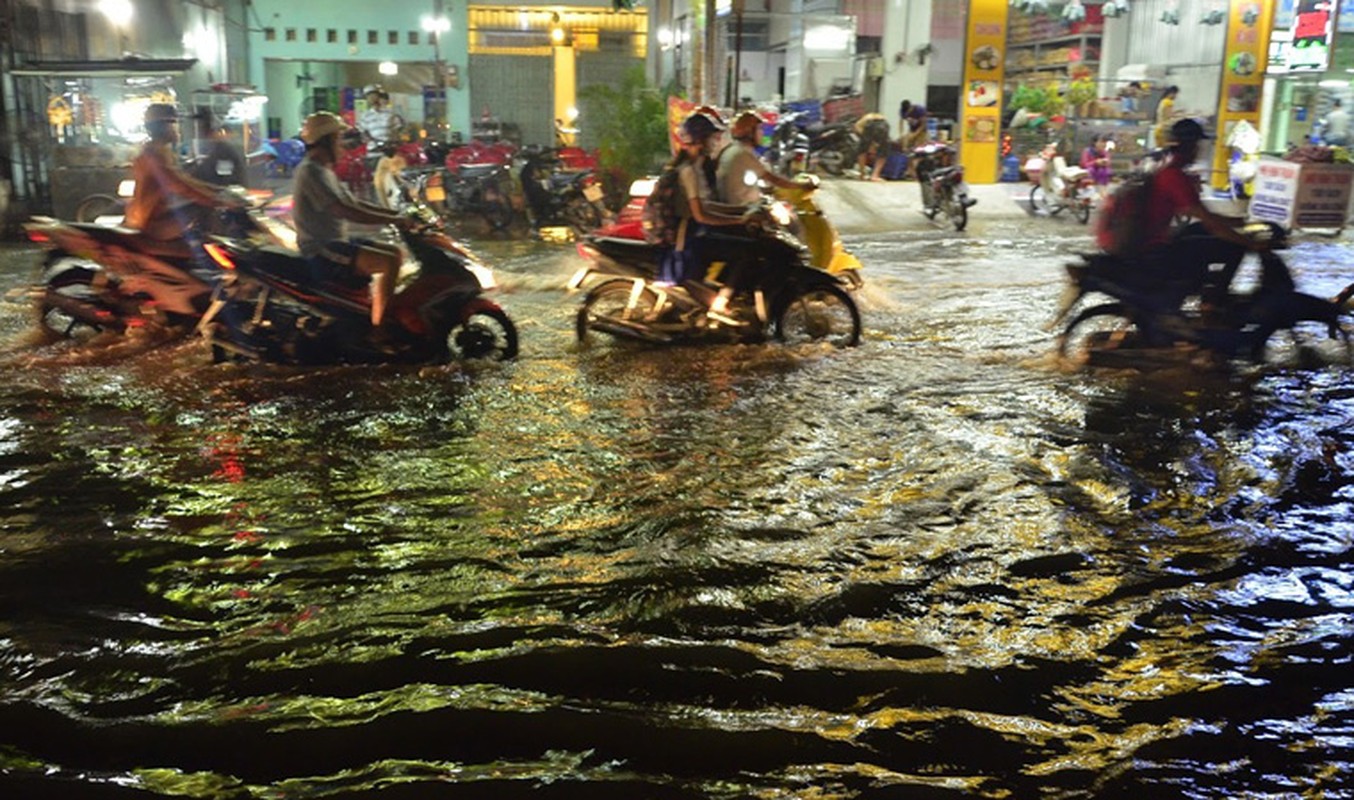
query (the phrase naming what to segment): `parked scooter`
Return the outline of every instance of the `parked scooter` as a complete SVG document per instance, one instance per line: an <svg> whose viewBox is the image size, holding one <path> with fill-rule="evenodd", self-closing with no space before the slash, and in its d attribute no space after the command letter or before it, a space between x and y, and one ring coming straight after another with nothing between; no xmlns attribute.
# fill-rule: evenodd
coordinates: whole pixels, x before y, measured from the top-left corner
<svg viewBox="0 0 1354 800"><path fill-rule="evenodd" d="M438 217L425 206L413 206L406 212L420 224L399 232L410 256L405 265L414 272L390 301L384 339L370 323L371 288L366 278L314 287L296 279L309 273L297 253L240 241L220 240L204 247L227 272L217 284L210 306L199 328L211 344L214 360L255 360L289 364L446 362L455 358L505 360L517 356L519 334L506 312L484 294L495 287L492 271L462 244L448 236Z"/></svg>
<svg viewBox="0 0 1354 800"><path fill-rule="evenodd" d="M1277 250L1285 246L1284 231L1279 226L1265 223L1247 227L1246 234L1267 239L1271 247L1260 252L1261 278L1258 288L1249 294L1230 292L1201 308L1180 302L1201 288L1162 279L1156 271L1103 253L1083 256L1081 262L1067 266L1069 282L1050 328L1060 325L1074 309L1081 308L1063 327L1057 343L1059 353L1096 366L1143 367L1154 363L1179 364L1181 358L1190 359L1202 352L1226 359L1239 358L1261 361L1270 337L1279 330L1291 330L1306 320L1322 324L1331 338L1343 340L1348 351L1349 335L1340 318L1350 313L1348 302L1354 293L1354 283L1329 300L1296 291L1292 278ZM1082 297L1096 293L1110 296L1110 300L1079 307Z"/></svg>
<svg viewBox="0 0 1354 800"><path fill-rule="evenodd" d="M954 163L955 151L953 147L943 142L933 142L914 149L912 156L915 161L915 170L921 193L922 211L931 220L943 211L957 231L963 231L967 223L967 209L978 202L969 196L962 165Z"/></svg>
<svg viewBox="0 0 1354 800"><path fill-rule="evenodd" d="M765 206L768 222L752 227L751 238L710 232L710 249L724 259L711 264L704 281L687 281L679 286L663 285L639 273L644 267L634 264L635 277L612 277L589 290L576 317L576 334L581 342L591 342L593 333L604 333L614 338L664 344L703 341L760 341L770 332L778 339L799 342L829 343L835 346L855 346L861 337L860 314L842 279L810 265L807 249L784 229L789 216L770 222L778 207L769 201ZM654 246L630 247L630 254L650 263L649 256L658 256Z"/></svg>
<svg viewBox="0 0 1354 800"><path fill-rule="evenodd" d="M574 236L581 236L601 226L609 214L603 203L604 191L600 182L592 171L567 171L560 160L557 149L537 149L529 148L525 151L523 165L519 175L528 210L533 226L538 230L549 227L565 227L571 229Z"/></svg>
<svg viewBox="0 0 1354 800"><path fill-rule="evenodd" d="M1069 166L1063 156L1058 153L1056 143L1048 143L1040 153L1043 163L1037 177L1031 176L1035 181L1030 193L1030 203L1033 210L1051 216L1055 215L1066 209L1070 209L1077 220L1084 224L1088 222L1092 210L1098 199L1098 192L1089 171L1079 166Z"/></svg>

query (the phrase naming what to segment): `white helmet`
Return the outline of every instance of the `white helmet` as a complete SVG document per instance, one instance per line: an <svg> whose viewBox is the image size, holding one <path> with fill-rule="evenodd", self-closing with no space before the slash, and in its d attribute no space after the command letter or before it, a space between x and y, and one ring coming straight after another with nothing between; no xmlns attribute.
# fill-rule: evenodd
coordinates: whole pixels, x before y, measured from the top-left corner
<svg viewBox="0 0 1354 800"><path fill-rule="evenodd" d="M365 97L366 96L375 93L381 93L382 89L380 85L374 84L369 84L364 87L361 94Z"/></svg>
<svg viewBox="0 0 1354 800"><path fill-rule="evenodd" d="M310 114L305 120L300 131L300 137L305 144L312 145L331 134L343 132L349 128L346 122L336 114L328 111L321 111Z"/></svg>

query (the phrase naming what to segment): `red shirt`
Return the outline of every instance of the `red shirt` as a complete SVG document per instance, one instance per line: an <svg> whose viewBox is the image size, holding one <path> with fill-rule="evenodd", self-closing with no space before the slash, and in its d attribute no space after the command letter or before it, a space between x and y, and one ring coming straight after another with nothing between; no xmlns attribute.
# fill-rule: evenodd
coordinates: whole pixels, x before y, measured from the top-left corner
<svg viewBox="0 0 1354 800"><path fill-rule="evenodd" d="M1169 240L1176 216L1200 202L1197 182L1179 166L1172 161L1153 175L1150 201L1145 215L1144 238L1146 246L1164 244Z"/></svg>

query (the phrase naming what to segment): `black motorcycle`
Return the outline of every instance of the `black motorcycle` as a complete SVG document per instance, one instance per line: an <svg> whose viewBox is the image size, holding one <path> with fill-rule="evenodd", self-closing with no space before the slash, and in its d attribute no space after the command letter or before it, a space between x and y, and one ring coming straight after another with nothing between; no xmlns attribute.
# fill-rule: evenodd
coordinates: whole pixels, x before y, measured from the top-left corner
<svg viewBox="0 0 1354 800"><path fill-rule="evenodd" d="M608 215L603 199L605 192L596 175L590 170L565 170L555 148L528 148L524 153L519 178L534 227L538 229L557 226L571 228L574 234L580 236L601 226Z"/></svg>
<svg viewBox="0 0 1354 800"><path fill-rule="evenodd" d="M614 338L665 344L706 341L762 341L769 332L777 339L795 343L810 342L852 347L859 343L862 328L859 310L842 279L810 265L807 248L777 225L755 225L747 236L710 232L706 250L720 254L703 281L687 281L678 286L663 285L648 277L659 253L654 246L639 242L612 241L606 244L608 258L628 266L634 277L612 277L589 290L576 316L576 334L581 343L591 342L593 333L604 333ZM721 297L728 303L718 312Z"/></svg>
<svg viewBox="0 0 1354 800"><path fill-rule="evenodd" d="M954 163L955 151L953 147L940 143L929 143L913 150L916 176L920 187L923 213L931 220L943 212L957 231L964 231L968 218L967 209L978 202L969 196L967 184L964 179L964 169L962 165Z"/></svg>
<svg viewBox="0 0 1354 800"><path fill-rule="evenodd" d="M454 173L444 169L432 170L420 176L413 188L413 198L425 202L441 216L480 215L495 230L503 230L511 226L517 216L512 203L512 178L508 165L495 163L480 164L460 164Z"/></svg>
<svg viewBox="0 0 1354 800"><path fill-rule="evenodd" d="M292 251L226 239L205 246L229 274L217 284L210 306L199 327L209 342L216 361L241 360L293 364L370 363L442 363L456 358L506 360L518 355L518 335L514 323L500 306L484 295L495 286L491 270L463 245L447 235L438 217L425 207L415 207L406 212L420 224L399 232L415 270L395 294L386 310L387 321L378 332L370 323L370 281L363 276L317 286L301 279L309 274L308 264Z"/></svg>
<svg viewBox="0 0 1354 800"><path fill-rule="evenodd" d="M1237 358L1262 361L1268 341L1278 330L1292 330L1306 320L1323 324L1330 338L1343 340L1348 350L1349 333L1340 323L1354 289L1353 283L1331 300L1297 292L1286 265L1275 250L1285 247L1284 233L1279 227L1265 224L1246 228L1248 235L1267 238L1271 246L1260 253L1262 273L1259 287L1251 294L1227 293L1196 304L1183 301L1203 290L1186 278L1164 276L1150 264L1123 259L1103 253L1082 256L1081 262L1067 266L1069 283L1050 328L1059 326L1085 296L1098 292L1113 299L1082 307L1062 328L1057 344L1059 354L1093 365L1139 367L1154 361L1178 364L1181 357L1191 358L1201 351L1226 359Z"/></svg>

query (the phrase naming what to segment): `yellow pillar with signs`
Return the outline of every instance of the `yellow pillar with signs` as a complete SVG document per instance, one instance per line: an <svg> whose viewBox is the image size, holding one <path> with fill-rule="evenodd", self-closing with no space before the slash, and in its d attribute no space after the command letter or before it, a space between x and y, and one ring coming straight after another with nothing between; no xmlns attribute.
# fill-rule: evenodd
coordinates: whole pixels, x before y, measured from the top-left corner
<svg viewBox="0 0 1354 800"><path fill-rule="evenodd" d="M1009 6L1008 0L969 0L963 79L960 95L960 158L967 180L973 183L996 183L999 172L1000 115L1003 99L1004 70Z"/></svg>
<svg viewBox="0 0 1354 800"><path fill-rule="evenodd" d="M1229 182L1228 172L1231 153L1226 143L1229 135L1235 125L1244 120L1258 129L1260 125L1261 96L1273 22L1274 3L1257 3L1252 0L1231 0L1220 90L1211 184L1218 189L1226 189Z"/></svg>

